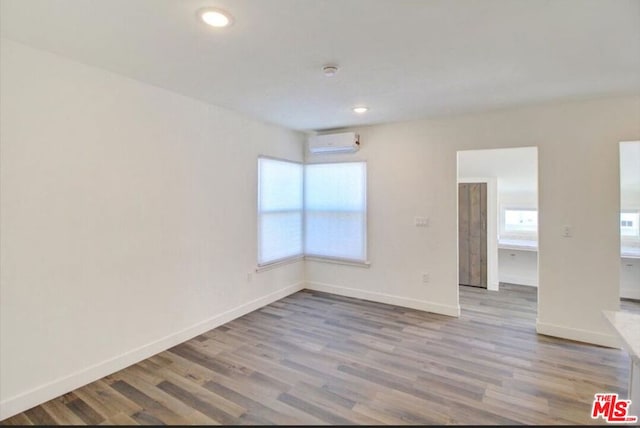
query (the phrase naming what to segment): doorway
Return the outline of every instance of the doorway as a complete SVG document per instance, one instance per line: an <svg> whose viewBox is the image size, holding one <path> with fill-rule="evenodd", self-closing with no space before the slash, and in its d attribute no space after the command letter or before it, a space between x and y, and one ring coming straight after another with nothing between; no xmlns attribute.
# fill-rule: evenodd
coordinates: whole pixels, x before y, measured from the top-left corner
<svg viewBox="0 0 640 428"><path fill-rule="evenodd" d="M509 299L516 295L537 301L538 271L538 155L536 147L458 151L458 286L467 293L486 293L487 298ZM501 297L493 293L502 290Z"/></svg>
<svg viewBox="0 0 640 428"><path fill-rule="evenodd" d="M620 143L620 260L620 287L619 291L621 308L629 311L640 312L640 141L629 141Z"/></svg>

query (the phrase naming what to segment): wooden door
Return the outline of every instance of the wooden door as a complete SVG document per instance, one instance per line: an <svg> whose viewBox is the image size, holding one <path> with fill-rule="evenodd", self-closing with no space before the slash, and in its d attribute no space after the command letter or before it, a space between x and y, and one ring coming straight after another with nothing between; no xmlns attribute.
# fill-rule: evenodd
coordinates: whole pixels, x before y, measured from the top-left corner
<svg viewBox="0 0 640 428"><path fill-rule="evenodd" d="M459 284L487 288L487 183L459 183Z"/></svg>

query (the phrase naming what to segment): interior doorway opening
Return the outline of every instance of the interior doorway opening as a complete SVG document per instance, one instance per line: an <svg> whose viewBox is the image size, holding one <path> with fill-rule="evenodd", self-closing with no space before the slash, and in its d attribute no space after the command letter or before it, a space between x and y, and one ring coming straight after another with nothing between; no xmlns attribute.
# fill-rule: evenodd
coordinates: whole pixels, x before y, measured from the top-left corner
<svg viewBox="0 0 640 428"><path fill-rule="evenodd" d="M640 312L640 141L620 142L620 264L620 290L621 308L625 310L631 310L635 312Z"/></svg>
<svg viewBox="0 0 640 428"><path fill-rule="evenodd" d="M537 296L538 278L538 158L537 147L458 151L458 282L460 287L472 287L498 292L502 289L510 291L521 289L525 294Z"/></svg>

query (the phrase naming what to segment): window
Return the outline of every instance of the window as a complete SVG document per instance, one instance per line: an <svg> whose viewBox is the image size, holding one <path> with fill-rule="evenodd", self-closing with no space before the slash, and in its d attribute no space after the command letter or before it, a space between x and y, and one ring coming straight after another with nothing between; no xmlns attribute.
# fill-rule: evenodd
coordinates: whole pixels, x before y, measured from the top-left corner
<svg viewBox="0 0 640 428"><path fill-rule="evenodd" d="M361 262L366 262L366 162L345 162L341 163L309 164L305 166L304 188L305 224L305 255L316 256L351 260Z"/></svg>
<svg viewBox="0 0 640 428"><path fill-rule="evenodd" d="M640 237L640 211L627 211L625 212L621 212L620 217L620 226L621 236L626 237Z"/></svg>
<svg viewBox="0 0 640 428"><path fill-rule="evenodd" d="M520 232L537 233L537 210L527 209L520 209L504 208L504 217L503 230L506 232Z"/></svg>
<svg viewBox="0 0 640 428"><path fill-rule="evenodd" d="M304 165L292 162L260 157L258 161L258 265L263 266L304 255L360 262L366 262L366 162L331 163Z"/></svg>
<svg viewBox="0 0 640 428"><path fill-rule="evenodd" d="M303 164L266 158L258 158L258 265L261 266L297 256L302 256L303 250Z"/></svg>

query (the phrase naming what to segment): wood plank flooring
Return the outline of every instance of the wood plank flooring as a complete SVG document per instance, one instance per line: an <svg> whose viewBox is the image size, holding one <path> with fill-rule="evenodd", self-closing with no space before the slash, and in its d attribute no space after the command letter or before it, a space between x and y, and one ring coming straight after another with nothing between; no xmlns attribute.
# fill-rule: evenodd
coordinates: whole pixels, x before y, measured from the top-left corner
<svg viewBox="0 0 640 428"><path fill-rule="evenodd" d="M595 392L616 392L626 397L629 360L625 352L535 334L536 288L502 284L499 293L471 287L460 287L462 315L459 319L398 307L311 291L301 291L114 374L1 422L5 424L248 424L592 424L589 414Z"/></svg>

